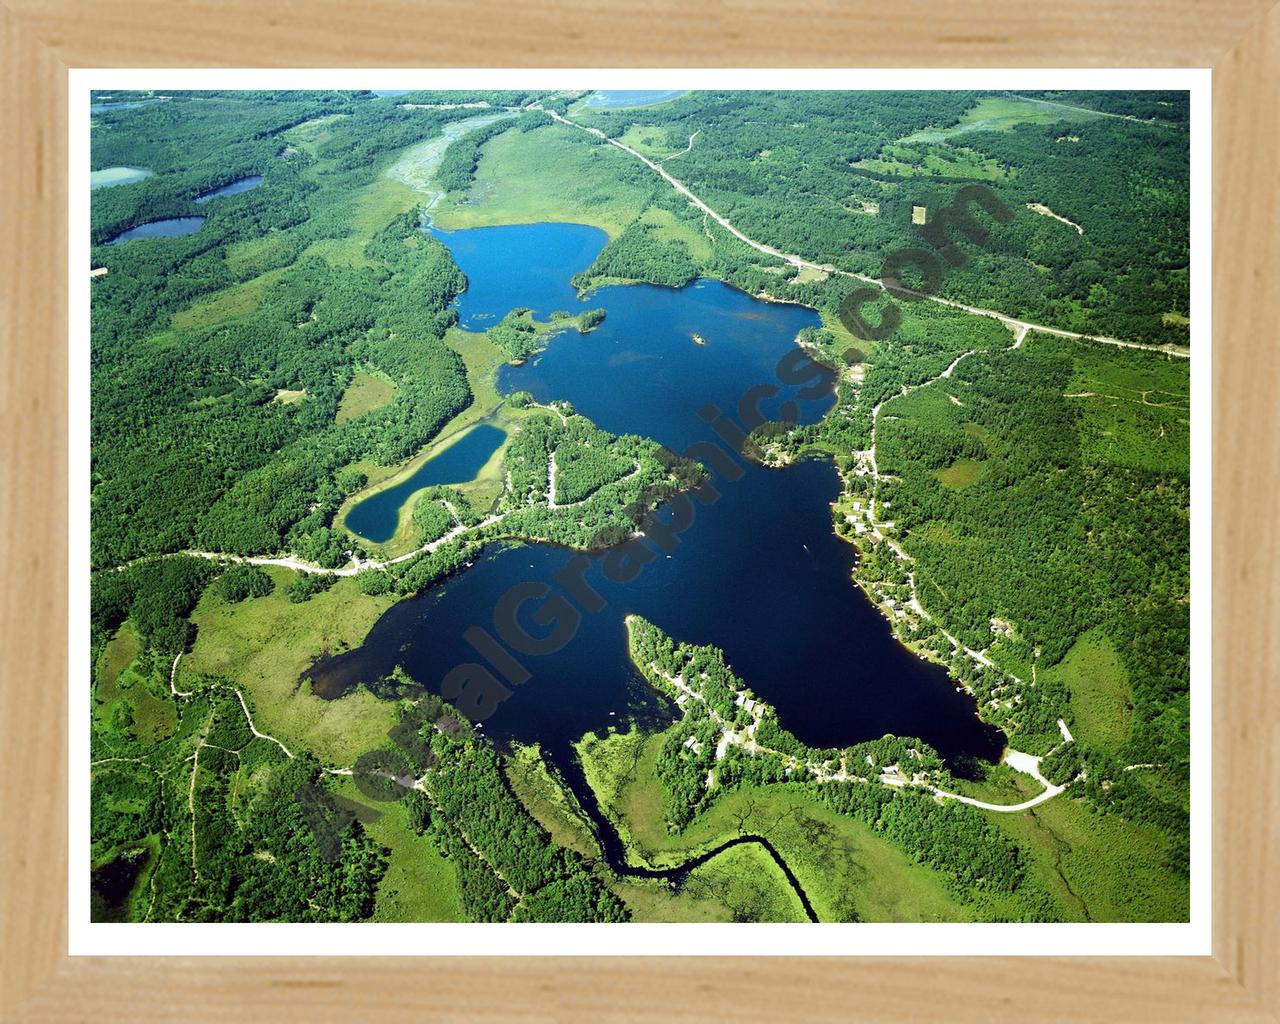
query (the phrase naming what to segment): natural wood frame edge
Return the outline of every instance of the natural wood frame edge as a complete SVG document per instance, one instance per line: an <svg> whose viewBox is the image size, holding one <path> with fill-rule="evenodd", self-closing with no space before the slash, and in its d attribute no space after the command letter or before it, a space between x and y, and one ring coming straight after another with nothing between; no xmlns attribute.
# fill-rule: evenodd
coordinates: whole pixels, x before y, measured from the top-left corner
<svg viewBox="0 0 1280 1024"><path fill-rule="evenodd" d="M106 8L74 0L18 0L0 8L5 172L0 203L7 256L0 286L0 495L6 559L0 606L0 657L8 685L0 712L0 866L0 1009L5 1020L137 1019L228 1020L269 1009L275 1016L338 1019L360 1004L388 1019L441 1015L500 1020L698 1019L719 1004L743 1019L858 1017L909 1020L1027 1019L1280 1021L1280 879L1280 714L1268 683L1280 677L1278 538L1275 481L1280 475L1280 369L1251 339L1267 339L1280 321L1280 292L1263 273L1280 265L1280 142L1271 105L1280 90L1280 9L1255 0L1228 0L1207 13L1189 0L1132 3L1120 11L1096 0L1074 0L1042 14L971 0L936 13L911 0L855 36L842 29L866 13L821 1L795 13L779 36L767 11L717 12L702 19L735 42L708 50L671 27L638 43L636 16L563 0L560 17L585 25L568 43L534 10L493 12L501 46L488 46L464 27L486 12L448 0L430 28L404 31L406 11L391 0L361 8L359 34L330 30L306 56L315 65L548 65L612 64L1044 66L1212 66L1214 70L1214 953L1202 958L874 959L514 959L70 959L66 954L66 236L67 66L267 64L299 55L284 45L289 32L347 9L331 0L274 19L246 0L226 4L230 29L193 44L182 5L166 0ZM1056 40L1054 30L1092 20L1093 32ZM661 0L674 19L700 16ZM156 34L137 37L138 26L155 24Z"/></svg>

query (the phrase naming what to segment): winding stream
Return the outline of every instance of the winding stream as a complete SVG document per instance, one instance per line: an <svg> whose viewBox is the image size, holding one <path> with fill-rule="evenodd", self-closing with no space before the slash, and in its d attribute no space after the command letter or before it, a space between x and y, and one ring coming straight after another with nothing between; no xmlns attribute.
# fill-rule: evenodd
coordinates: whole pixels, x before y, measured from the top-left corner
<svg viewBox="0 0 1280 1024"><path fill-rule="evenodd" d="M693 871L725 851L744 844L758 844L767 852L781 871L800 902L810 922L818 923L819 919L802 885L782 856L766 837L751 833L744 833L670 868L640 868L629 863L620 836L601 811L576 758L565 758L550 756L550 760L588 817L605 861L611 870L619 876L641 879L665 879L679 888Z"/></svg>

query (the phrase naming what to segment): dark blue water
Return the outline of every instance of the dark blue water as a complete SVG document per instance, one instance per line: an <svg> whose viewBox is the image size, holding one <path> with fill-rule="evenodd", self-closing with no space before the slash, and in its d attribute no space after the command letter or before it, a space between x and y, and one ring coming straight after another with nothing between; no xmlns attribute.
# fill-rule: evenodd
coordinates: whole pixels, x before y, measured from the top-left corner
<svg viewBox="0 0 1280 1024"><path fill-rule="evenodd" d="M194 199L195 204L202 204L218 197L238 194L255 188L262 183L263 179L262 175L252 175L238 179L220 187L197 195Z"/></svg>
<svg viewBox="0 0 1280 1024"><path fill-rule="evenodd" d="M652 557L631 580L606 575L607 553L571 564L572 553L546 545L488 547L476 565L427 594L395 606L374 626L363 648L318 662L310 673L320 694L335 697L400 665L436 691L455 666L485 661L462 637L474 625L501 637L494 609L514 585L529 583L549 586L548 598L529 601L521 621L538 637L556 623L530 619L557 594L573 600L544 610L575 626L571 640L555 653L518 656L530 679L509 692L483 726L493 738L538 742L562 766L568 746L582 734L633 718L656 721L671 717L670 707L641 680L627 658L624 615L635 611L680 640L718 645L747 684L777 708L783 725L814 746L839 746L892 733L922 737L955 763L966 757L997 758L1002 747L1001 734L979 721L973 704L938 667L920 660L896 642L887 623L850 579L855 552L833 533L829 505L841 491L837 474L825 460L772 471L736 457L715 466L695 451L714 471L720 499L706 506L689 501L695 515L665 551L637 541ZM591 300L608 311L604 324L590 335L563 334L529 365L503 370L502 389L528 389L541 399L566 399L608 431L646 434L678 451L717 437L701 414L709 406L736 411L740 398L755 385L779 385L775 366L794 349L794 333L819 321L810 309L761 302L716 282L699 282L680 290L640 286L603 288ZM467 315L498 318L515 305L546 309L555 268L563 281L584 267L578 228L540 225L535 229L485 229L441 237L464 253L473 295L490 295L489 307L474 302ZM539 274L507 274L511 249L530 251L538 237ZM796 401L800 420L814 422L831 403L828 397ZM708 344L693 344L694 329Z"/></svg>
<svg viewBox="0 0 1280 1024"><path fill-rule="evenodd" d="M575 312L591 307L577 299L577 291L569 282L573 274L586 269L606 243L607 235L599 228L572 224L538 224L480 228L449 233L430 227L428 232L449 247L457 264L467 277L468 287L458 300L459 325L468 330L483 331L518 305L532 308L537 319L544 320L555 310Z"/></svg>
<svg viewBox="0 0 1280 1024"><path fill-rule="evenodd" d="M425 487L460 483L472 480L506 438L506 432L490 424L481 423L442 452L424 463L415 473L398 484L377 493L354 506L345 517L344 523L349 530L371 541L380 543L389 540L395 533L401 508L413 493Z"/></svg>
<svg viewBox="0 0 1280 1024"><path fill-rule="evenodd" d="M667 101L684 94L684 90L597 90L588 97L586 105L597 108L623 108L653 104Z"/></svg>
<svg viewBox="0 0 1280 1024"><path fill-rule="evenodd" d="M140 238L178 237L192 234L199 230L206 219L202 216L190 216L155 221L133 227L111 238L104 244L113 245Z"/></svg>
<svg viewBox="0 0 1280 1024"><path fill-rule="evenodd" d="M794 350L793 339L803 328L821 326L816 312L797 305L763 303L718 281L700 280L678 290L648 285L612 286L595 291L581 307L605 307L607 319L589 335L568 331L555 339L544 354L521 366L503 366L498 376L500 392L528 390L541 402L567 398L579 412L611 432L642 434L680 452L700 441L715 440L715 434L698 413L708 403L734 413L743 395L759 384L778 386L780 395L761 402L761 412L774 419L783 400L795 398L797 388L783 386L774 371L781 357ZM825 395L820 399L799 402L800 422L815 422L833 401Z"/></svg>

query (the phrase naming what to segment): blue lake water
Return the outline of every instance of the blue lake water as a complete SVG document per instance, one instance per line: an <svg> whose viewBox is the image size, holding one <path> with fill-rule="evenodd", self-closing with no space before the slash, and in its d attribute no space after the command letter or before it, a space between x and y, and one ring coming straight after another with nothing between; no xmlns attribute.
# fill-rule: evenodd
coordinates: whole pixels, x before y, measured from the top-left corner
<svg viewBox="0 0 1280 1024"><path fill-rule="evenodd" d="M188 216L155 221L133 227L107 240L104 244L113 245L140 238L161 238L178 237L192 234L199 230L206 218L202 216Z"/></svg>
<svg viewBox="0 0 1280 1024"><path fill-rule="evenodd" d="M888 623L850 579L856 552L834 534L829 506L841 489L830 462L810 460L779 471L732 458L728 468L711 465L720 500L694 507L694 520L665 551L644 545L655 556L628 582L606 578L602 555L591 558L583 576L604 603L598 610L575 598L578 622L571 642L553 654L519 658L530 675L484 722L484 731L498 740L540 741L582 799L589 797L567 751L581 734L631 720L670 721L673 708L642 681L628 659L623 618L632 611L652 620L678 640L718 645L749 686L777 707L783 725L814 745L839 746L891 733L924 738L959 767L966 758L995 759L1003 748L1002 734L978 720L974 704L939 667L923 661L896 642ZM588 305L606 308L606 321L588 336L566 331L525 366L503 368L501 390L527 389L541 400L566 399L607 431L642 433L680 452L717 438L703 414L709 405L733 411L751 387L779 384L776 364L794 349L795 332L819 322L813 310L763 302L719 283L701 280L678 290L644 286L609 286L591 296ZM469 627L482 626L496 634L495 606L514 584L545 584L553 595L571 593L562 581L572 553L552 545L490 545L475 565L430 592L392 607L374 626L362 648L322 659L308 672L321 696L334 697L388 674L397 663L435 692L451 668L483 660L462 638ZM569 224L437 234L451 248L471 283L460 304L468 323L491 323L514 307L579 309L565 294L567 279L590 264L604 237ZM813 423L830 406L830 396L796 400L800 421ZM526 627L535 635L546 635L546 623ZM517 266L517 252L537 266ZM778 400L797 393L784 387ZM707 344L692 342L695 329Z"/></svg>
<svg viewBox="0 0 1280 1024"><path fill-rule="evenodd" d="M655 104L673 99L684 94L685 90L597 90L588 97L587 106L613 109Z"/></svg>
<svg viewBox="0 0 1280 1024"><path fill-rule="evenodd" d="M354 506L343 520L348 529L369 540L381 543L394 537L401 508L413 493L425 487L460 483L472 480L506 438L505 430L482 422L439 454L425 462L416 472L396 485L380 491Z"/></svg>
<svg viewBox="0 0 1280 1024"><path fill-rule="evenodd" d="M263 182L262 175L252 175L241 178L215 189L200 194L194 197L194 203L202 204L218 197L237 194L254 189Z"/></svg>
<svg viewBox="0 0 1280 1024"><path fill-rule="evenodd" d="M150 98L145 100L127 101L107 101L90 104L90 113L102 113L117 110L128 110L159 103L167 101L162 98Z"/></svg>
<svg viewBox="0 0 1280 1024"><path fill-rule="evenodd" d="M570 280L572 274L587 268L607 242L607 235L600 229L582 224L544 224L501 226L447 232L428 227L429 233L450 248L455 261L467 277L467 290L458 299L459 327L480 332L498 321L513 308L524 305L533 309L535 318L546 320L551 312L561 310L576 312L590 307L579 300Z"/></svg>
<svg viewBox="0 0 1280 1024"><path fill-rule="evenodd" d="M92 171L90 175L90 185L91 191L100 188L129 184L146 179L154 174L152 170L145 168L119 167L111 167Z"/></svg>

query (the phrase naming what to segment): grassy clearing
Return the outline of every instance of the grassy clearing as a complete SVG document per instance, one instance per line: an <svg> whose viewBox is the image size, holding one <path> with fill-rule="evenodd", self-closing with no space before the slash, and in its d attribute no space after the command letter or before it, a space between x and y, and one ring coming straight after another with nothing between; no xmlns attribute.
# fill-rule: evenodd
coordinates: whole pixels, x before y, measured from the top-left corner
<svg viewBox="0 0 1280 1024"><path fill-rule="evenodd" d="M659 738L645 733L634 727L629 732L611 732L602 737L590 732L574 745L587 781L601 808L613 822L628 850L637 849L640 845L631 833L631 822L662 821L662 797L661 788L653 771L653 764L661 745Z"/></svg>
<svg viewBox="0 0 1280 1024"><path fill-rule="evenodd" d="M1190 361L1171 359L1109 346L1080 345L1074 355L1074 373L1065 390L1079 414L1079 432L1083 452L1090 458L1118 465L1167 473L1184 474L1189 463L1190 433Z"/></svg>
<svg viewBox="0 0 1280 1024"><path fill-rule="evenodd" d="M747 831L767 837L798 878L821 921L961 921L973 919L973 910L958 901L948 890L940 874L912 862L902 851L854 820L835 814L799 789L777 786L730 791L680 834L668 835L663 819L661 789L654 772L654 762L665 734L648 735L635 730L600 738L588 735L576 746L588 779L604 811L617 826L632 859L655 866L672 866Z"/></svg>
<svg viewBox="0 0 1280 1024"><path fill-rule="evenodd" d="M307 393L305 389L277 389L272 401L274 403L284 405L291 405L299 403L306 397Z"/></svg>
<svg viewBox="0 0 1280 1024"><path fill-rule="evenodd" d="M724 852L690 874L683 889L676 892L667 881L611 877L610 888L629 905L634 921L689 922L748 920L773 921L807 921L802 905L779 868L762 848L747 845ZM537 747L520 747L505 760L506 774L517 797L559 845L572 849L592 859L600 856L598 845L576 802L555 777L549 773Z"/></svg>
<svg viewBox="0 0 1280 1024"><path fill-rule="evenodd" d="M122 676L122 683L128 691L128 699L133 709L133 734L144 744L154 744L171 735L177 727L178 721L177 709L172 699L158 693L162 685L160 675L156 673L146 676L135 673L129 668Z"/></svg>
<svg viewBox="0 0 1280 1024"><path fill-rule="evenodd" d="M1110 639L1099 630L1092 630L1079 638L1059 664L1041 674L1046 678L1061 682L1070 691L1073 716L1072 732L1082 743L1108 751L1118 751L1129 739L1132 727L1133 697L1122 662Z"/></svg>
<svg viewBox="0 0 1280 1024"><path fill-rule="evenodd" d="M1001 164L970 149L940 145L927 148L915 148L903 145L888 145L883 148L879 157L861 160L850 165L854 169L896 177L934 177L963 178L975 180L1000 180L1010 175Z"/></svg>
<svg viewBox="0 0 1280 1024"><path fill-rule="evenodd" d="M1002 762L988 768L984 777L980 780L955 779L951 789L960 794L993 803L1016 804L1038 795L1042 787L1023 773L1017 772Z"/></svg>
<svg viewBox="0 0 1280 1024"><path fill-rule="evenodd" d="M825 309L819 311L823 328L831 333L833 340L832 351L836 359L853 349L862 353L864 359L871 360L877 348L877 343L873 340L857 339L837 315Z"/></svg>
<svg viewBox="0 0 1280 1024"><path fill-rule="evenodd" d="M294 242L287 232L274 232L254 238L247 239L228 245L226 252L226 265L230 274L238 280L247 280L284 263L292 262Z"/></svg>
<svg viewBox="0 0 1280 1024"><path fill-rule="evenodd" d="M1102 922L1171 922L1189 919L1189 891L1187 877L1165 866L1168 858L1167 840L1155 827L1133 824L1116 815L1095 813L1083 801L1061 798L1043 804L1024 814L989 814L990 819L1032 850L1032 873L1062 908L1075 908L1074 919Z"/></svg>
<svg viewBox="0 0 1280 1024"><path fill-rule="evenodd" d="M714 900L725 906L733 922L803 923L808 921L802 903L783 873L766 850L757 844L744 844L724 851L691 872L684 884L684 893L692 899Z"/></svg>
<svg viewBox="0 0 1280 1024"><path fill-rule="evenodd" d="M483 333L473 333L454 327L445 336L445 343L460 355L464 363L473 401L466 409L446 425L445 433L457 431L491 415L502 403L503 399L497 390L497 374L506 359L504 351Z"/></svg>
<svg viewBox="0 0 1280 1024"><path fill-rule="evenodd" d="M336 414L335 419L339 423L354 419L390 403L398 392L396 386L384 375L366 370L357 370L344 392Z"/></svg>
<svg viewBox="0 0 1280 1024"><path fill-rule="evenodd" d="M284 274L286 268L277 268L263 273L245 282L231 286L215 293L213 297L174 314L171 323L173 330L192 330L221 325L227 321L253 312L258 306L266 289Z"/></svg>
<svg viewBox="0 0 1280 1024"><path fill-rule="evenodd" d="M319 240L306 247L299 259L317 255L333 266L372 266L364 253L364 248L373 236L388 225L397 216L423 203L424 195L414 191L402 182L383 175L361 188L353 196L342 198L341 217L350 231L342 238Z"/></svg>
<svg viewBox="0 0 1280 1024"><path fill-rule="evenodd" d="M960 542L960 537L952 526L940 521L930 521L912 530L909 535L912 540L917 540L931 544L954 544Z"/></svg>
<svg viewBox="0 0 1280 1024"><path fill-rule="evenodd" d="M445 230L494 225L547 222L584 223L600 227L615 237L649 204L657 186L657 178L615 147L592 141L585 134L561 125L550 125L527 132L512 131L500 135L485 145L472 188L465 196L448 196L432 210L433 223Z"/></svg>
<svg viewBox="0 0 1280 1024"><path fill-rule="evenodd" d="M667 880L614 879L608 883L610 890L627 904L633 923L692 923L725 922L731 920L731 911L722 902L712 899L696 899L684 892L676 891Z"/></svg>
<svg viewBox="0 0 1280 1024"><path fill-rule="evenodd" d="M104 647L99 657L97 683L97 696L104 701L112 700L121 695L117 682L121 674L135 659L140 651L140 639L136 631L130 623L126 622Z"/></svg>
<svg viewBox="0 0 1280 1024"><path fill-rule="evenodd" d="M333 124L349 115L341 114L332 114L319 117L302 123L282 133L280 137L293 146L315 156L319 147L331 137Z"/></svg>
<svg viewBox="0 0 1280 1024"><path fill-rule="evenodd" d="M985 465L982 461L967 459L961 459L944 469L936 471L936 475L939 481L943 486L953 489L962 488L976 481L981 474Z"/></svg>
<svg viewBox="0 0 1280 1024"><path fill-rule="evenodd" d="M330 787L337 794L375 809L379 817L364 822L364 827L372 838L390 851L387 870L379 885L373 920L380 922L457 922L466 920L458 892L457 871L454 863L444 857L429 835L419 835L410 825L403 803L374 803L364 796L350 779L344 777Z"/></svg>
<svg viewBox="0 0 1280 1024"><path fill-rule="evenodd" d="M708 260L713 256L713 244L706 234L698 229L697 223L681 219L669 210L659 207L648 207L639 218L642 223L654 226L653 234L656 239L663 242L681 241L686 245L692 258L699 263Z"/></svg>
<svg viewBox="0 0 1280 1024"><path fill-rule="evenodd" d="M801 284L825 281L829 276L827 272L813 267L806 266L799 269L794 279L795 283Z"/></svg>
<svg viewBox="0 0 1280 1024"><path fill-rule="evenodd" d="M631 125L618 140L651 159L660 160L670 155L682 147L674 147L670 144L667 129L660 126Z"/></svg>
<svg viewBox="0 0 1280 1024"><path fill-rule="evenodd" d="M401 151L395 161L386 171L387 176L402 182L417 193L434 197L438 194L434 178L443 161L447 149L460 138L495 122L506 120L511 124L510 115L503 113L487 113L448 123L425 140Z"/></svg>
<svg viewBox="0 0 1280 1024"><path fill-rule="evenodd" d="M586 857L595 858L600 855L598 844L574 799L548 770L537 745L517 746L512 754L503 759L506 775L516 796L542 827L548 831L557 845L574 850Z"/></svg>
<svg viewBox="0 0 1280 1024"><path fill-rule="evenodd" d="M212 586L205 591L191 617L198 630L193 650L181 660L178 688L190 685L201 673L223 677L244 690L252 698L257 728L282 740L291 750L308 749L328 764L349 766L359 754L383 743L393 723L393 705L361 689L334 701L323 700L297 681L306 668L322 653L343 651L360 645L376 620L396 599L388 596L373 597L361 594L353 578L340 579L332 588L300 604L289 603L283 591L295 574L290 570L268 566L276 588L267 596L227 605Z"/></svg>
<svg viewBox="0 0 1280 1024"><path fill-rule="evenodd" d="M974 106L967 110L956 125L943 129L924 129L900 140L900 144L941 142L953 137L979 131L1008 131L1020 124L1048 124L1060 121L1087 121L1103 116L1095 112L1067 107L1044 101L1017 97L988 97L979 98Z"/></svg>
<svg viewBox="0 0 1280 1024"><path fill-rule="evenodd" d="M172 734L177 726L177 708L167 694L167 684L158 668L148 659L138 660L143 653L139 636L131 623L126 622L104 648L99 657L95 696L94 717L100 729L126 733L145 743L156 743Z"/></svg>

